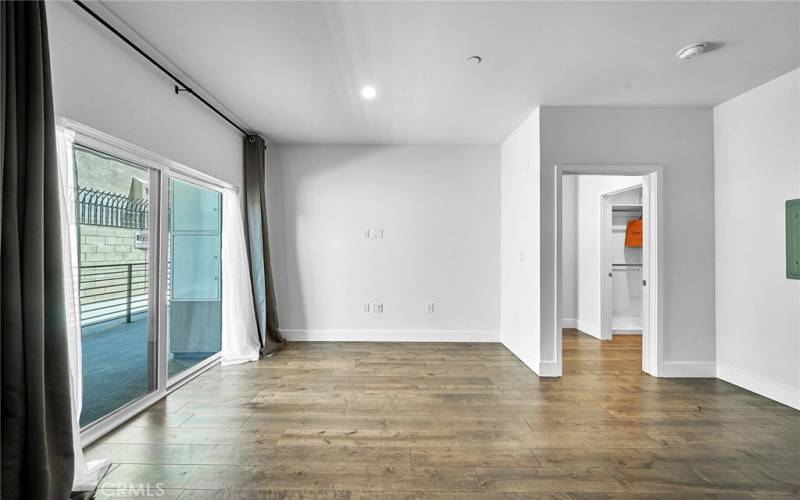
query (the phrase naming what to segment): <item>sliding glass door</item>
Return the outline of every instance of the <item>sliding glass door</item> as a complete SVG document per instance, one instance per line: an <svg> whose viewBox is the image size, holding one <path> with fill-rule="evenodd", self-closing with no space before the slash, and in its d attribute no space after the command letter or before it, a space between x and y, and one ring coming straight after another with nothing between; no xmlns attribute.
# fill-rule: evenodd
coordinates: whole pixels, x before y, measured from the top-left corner
<svg viewBox="0 0 800 500"><path fill-rule="evenodd" d="M87 147L75 145L73 152L76 186L76 217L78 252L78 279L83 385L81 426L86 426L156 390L157 386L156 357L157 335L153 313L154 293L153 253L149 243L154 240L151 208L152 184L158 193L157 172Z"/></svg>
<svg viewBox="0 0 800 500"><path fill-rule="evenodd" d="M75 236L77 269L69 275L76 278L79 303L82 403L80 424L85 442L94 440L162 397L179 382L220 360L222 321L222 190L231 187L193 170L73 122L62 120L58 137L67 139L71 153L61 159L74 187L74 220L69 222Z"/></svg>
<svg viewBox="0 0 800 500"><path fill-rule="evenodd" d="M187 181L172 178L169 183L169 245L167 314L168 318L168 356L167 360L169 381L174 380L191 368L219 352L221 347L221 223L222 197L219 191Z"/></svg>

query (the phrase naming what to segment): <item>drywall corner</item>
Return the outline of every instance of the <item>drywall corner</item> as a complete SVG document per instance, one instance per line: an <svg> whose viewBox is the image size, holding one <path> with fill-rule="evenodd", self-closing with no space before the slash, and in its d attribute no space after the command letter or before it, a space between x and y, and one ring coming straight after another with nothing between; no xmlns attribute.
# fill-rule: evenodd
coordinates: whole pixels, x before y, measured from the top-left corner
<svg viewBox="0 0 800 500"><path fill-rule="evenodd" d="M540 299L539 294L540 267L540 206L540 158L539 135L540 112L538 108L503 141L500 148L501 220L501 315L500 338L502 343L524 363L536 373L540 373Z"/></svg>

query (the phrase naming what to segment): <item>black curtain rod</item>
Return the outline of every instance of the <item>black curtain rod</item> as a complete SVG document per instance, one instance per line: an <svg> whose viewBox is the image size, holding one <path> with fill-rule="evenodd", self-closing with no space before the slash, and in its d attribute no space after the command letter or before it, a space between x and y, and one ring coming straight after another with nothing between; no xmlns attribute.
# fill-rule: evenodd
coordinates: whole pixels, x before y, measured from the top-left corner
<svg viewBox="0 0 800 500"><path fill-rule="evenodd" d="M183 82L157 61L145 52L134 43L101 17L89 8L80 0L73 0L73 2L137 52L152 64L173 80L176 84L174 89L176 94L183 92L187 92L193 96L236 129L246 136L253 136L241 127Z"/></svg>

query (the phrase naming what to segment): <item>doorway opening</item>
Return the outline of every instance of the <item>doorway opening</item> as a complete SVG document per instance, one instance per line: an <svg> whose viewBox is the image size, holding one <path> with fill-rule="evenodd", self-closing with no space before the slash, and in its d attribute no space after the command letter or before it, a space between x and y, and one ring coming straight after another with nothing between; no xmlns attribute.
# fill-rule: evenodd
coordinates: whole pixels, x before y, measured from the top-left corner
<svg viewBox="0 0 800 500"><path fill-rule="evenodd" d="M658 299L658 167L559 167L557 175L557 263L557 355L562 374L603 370L618 372L642 371L657 377L659 372Z"/></svg>

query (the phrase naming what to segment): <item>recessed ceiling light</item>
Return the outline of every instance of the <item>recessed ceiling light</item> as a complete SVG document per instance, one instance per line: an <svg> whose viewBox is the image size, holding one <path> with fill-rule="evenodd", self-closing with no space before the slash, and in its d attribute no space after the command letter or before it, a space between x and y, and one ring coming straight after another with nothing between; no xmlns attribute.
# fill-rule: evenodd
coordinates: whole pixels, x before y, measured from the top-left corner
<svg viewBox="0 0 800 500"><path fill-rule="evenodd" d="M481 64L482 60L482 56L473 55L475 56L471 56L466 59L467 62L473 65L477 65Z"/></svg>
<svg viewBox="0 0 800 500"><path fill-rule="evenodd" d="M684 47L677 52L676 56L680 59L689 59L695 56L702 54L705 50L707 46L707 42L695 42Z"/></svg>
<svg viewBox="0 0 800 500"><path fill-rule="evenodd" d="M366 100L374 100L377 95L377 91L375 87L371 85L366 85L362 87L360 92L362 97Z"/></svg>

